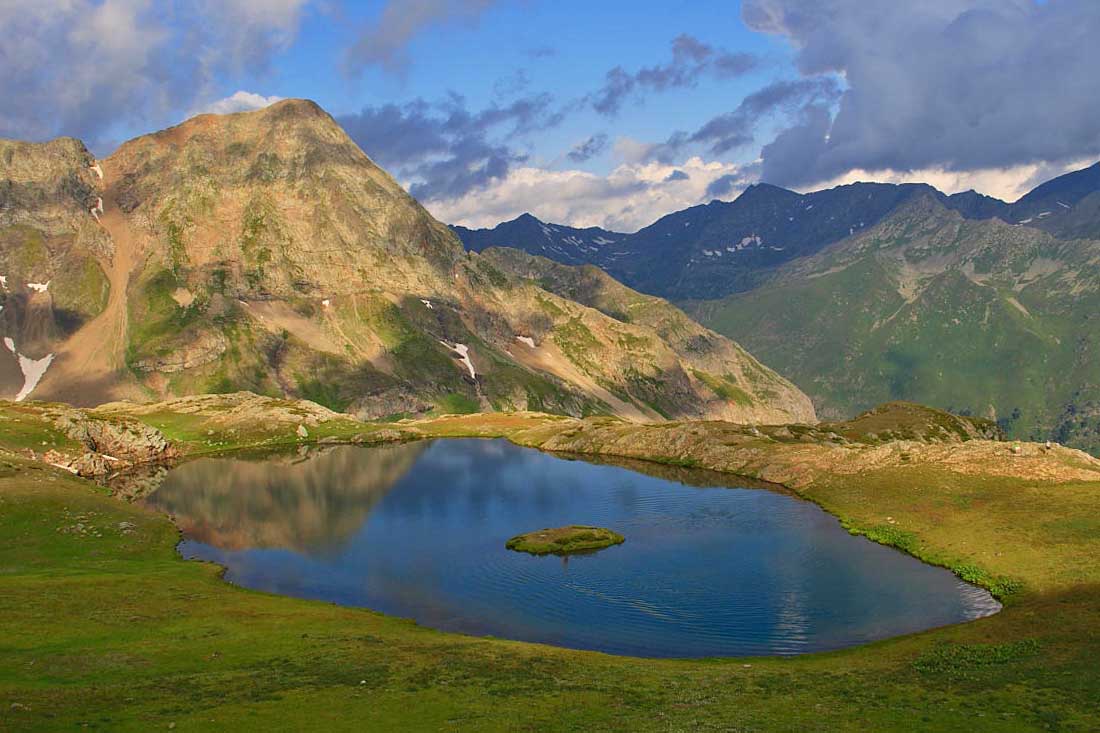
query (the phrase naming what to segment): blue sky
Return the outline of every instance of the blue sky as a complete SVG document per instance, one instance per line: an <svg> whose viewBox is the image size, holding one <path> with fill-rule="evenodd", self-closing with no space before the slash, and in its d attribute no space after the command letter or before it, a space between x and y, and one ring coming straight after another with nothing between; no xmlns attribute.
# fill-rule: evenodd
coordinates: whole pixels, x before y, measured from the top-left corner
<svg viewBox="0 0 1100 733"><path fill-rule="evenodd" d="M560 124L514 142L539 165L554 168L569 167L606 174L617 162L611 149L579 164L566 158L572 147L599 133L645 141L662 140L676 130L693 129L734 106L744 97L770 80L792 75L790 45L781 39L751 31L741 22L738 2L676 2L643 4L614 0L595 3L531 1L496 5L480 16L429 29L411 40L406 50L407 63L395 68L369 66L351 74L341 67L359 29L376 22L386 3L379 1L305 12L296 42L261 72L220 77L220 91L225 97L240 89L268 96L312 98L337 118L371 105L441 100L454 93L463 96L472 111L533 94L549 94L557 107L567 107L601 88L608 71L618 66L631 71L669 61L673 39L684 34L717 48L758 55L764 61L757 71L736 79L703 78L691 85L670 90L651 100L639 95L611 119L581 105ZM752 161L758 151L745 147L729 159ZM359 140L370 153L376 153L369 139Z"/></svg>
<svg viewBox="0 0 1100 733"><path fill-rule="evenodd" d="M472 108L482 108L516 90L546 92L563 104L599 88L607 71L617 66L635 70L661 61L669 55L670 42L684 33L716 46L766 55L789 74L790 48L784 41L749 31L741 22L738 2L694 2L644 3L604 0L599 2L527 2L495 7L474 22L449 25L414 38L408 49L409 65L396 73L373 66L352 78L331 71L341 65L346 48L354 41L353 27L361 27L377 17L383 2L362 3L346 10L347 28L341 31L330 14L312 13L303 25L300 41L275 63L275 72L245 80L225 79L226 94L241 86L265 94L311 97L335 115L356 111L364 105L406 101L414 98L439 99L452 92L466 96ZM644 140L662 138L675 129L694 127L727 109L766 78L783 72L778 68L727 83L705 81L692 89L678 90L652 102L639 104L608 123L589 110L571 116L564 125L530 141L537 156L550 161L601 127Z"/></svg>
<svg viewBox="0 0 1100 733"><path fill-rule="evenodd" d="M674 210L718 198L730 199L758 179L802 190L859 180L925 180L950 192L972 188L1012 200L1036 181L1100 158L1100 95L1093 69L1100 68L1100 4L1092 0L918 0L901 4L858 0L769 0L666 2L505 0L8 0L0 6L0 96L0 136L39 140L64 134L78 137L103 156L124 139L178 122L197 111L242 112L277 98L304 97L318 101L378 163L388 169L443 221L486 226L529 210L546 220L632 230Z"/></svg>

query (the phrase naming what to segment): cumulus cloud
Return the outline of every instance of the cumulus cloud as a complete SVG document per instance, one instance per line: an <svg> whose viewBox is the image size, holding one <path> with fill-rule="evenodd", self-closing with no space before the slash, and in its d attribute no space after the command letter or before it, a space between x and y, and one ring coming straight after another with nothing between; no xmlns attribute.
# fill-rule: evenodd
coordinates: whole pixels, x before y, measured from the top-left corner
<svg viewBox="0 0 1100 733"><path fill-rule="evenodd" d="M837 105L810 107L763 152L763 179L782 185L804 185L837 178L851 171L947 171L1009 170L1019 166L1063 162L1100 155L1100 94L1096 94L1095 71L1100 65L1100 4L1092 0L1002 0L930 0L908 3L879 3L862 0L744 0L742 18L751 29L787 37L797 50L797 67L806 78L842 75L846 87Z"/></svg>
<svg viewBox="0 0 1100 733"><path fill-rule="evenodd" d="M608 136L604 133L599 133L588 138L574 147L567 155L570 160L577 163L582 163L587 161L603 152L608 147Z"/></svg>
<svg viewBox="0 0 1100 733"><path fill-rule="evenodd" d="M758 61L752 54L730 52L716 48L685 33L672 40L672 60L666 64L652 66L629 72L619 65L606 72L604 86L590 97L592 107L601 114L610 116L619 112L625 102L633 96L641 96L648 92L660 92L673 88L694 86L705 74L718 78L730 78L744 74L757 67Z"/></svg>
<svg viewBox="0 0 1100 733"><path fill-rule="evenodd" d="M694 157L675 167L655 162L622 164L605 176L578 170L553 171L529 166L517 167L482 190L465 196L428 199L423 203L439 220L472 227L489 227L528 211L544 220L576 226L600 226L617 231L634 231L669 213L710 200L708 189L714 181L731 176L745 180L743 167L734 164L709 161ZM735 186L727 186L727 193L730 198L738 193Z"/></svg>
<svg viewBox="0 0 1100 733"><path fill-rule="evenodd" d="M226 114L261 109L284 99L278 96L264 96L256 93L240 90L229 96L213 102L199 108L198 113Z"/></svg>
<svg viewBox="0 0 1100 733"><path fill-rule="evenodd" d="M0 78L0 136L39 140L67 134L85 139L94 146L108 137L113 129L132 123L162 123L207 94L218 76L244 68L263 69L272 55L292 40L306 0L174 0L156 3L149 0L9 0L0 5L0 67L5 71Z"/></svg>
<svg viewBox="0 0 1100 733"><path fill-rule="evenodd" d="M526 155L512 143L517 137L558 125L565 114L555 108L549 95L541 94L518 99L504 105L496 104L472 113L461 96L453 95L442 102L433 104L421 99L402 105L390 104L364 107L360 112L339 117L338 121L363 150L382 166L393 170L399 178L408 182L411 194L418 198L456 197L485 186L507 175L512 166L526 161Z"/></svg>
<svg viewBox="0 0 1100 733"><path fill-rule="evenodd" d="M346 65L350 71L357 72L370 65L378 65L390 71L399 71L409 64L407 47L414 38L429 28L459 23L475 23L485 11L501 0L388 0L377 19L362 31L358 39L347 54Z"/></svg>

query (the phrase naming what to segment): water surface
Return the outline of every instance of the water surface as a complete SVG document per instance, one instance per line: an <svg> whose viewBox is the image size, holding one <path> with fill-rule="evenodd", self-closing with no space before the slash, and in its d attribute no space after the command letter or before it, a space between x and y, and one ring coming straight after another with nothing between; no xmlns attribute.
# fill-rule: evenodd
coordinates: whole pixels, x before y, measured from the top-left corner
<svg viewBox="0 0 1100 733"><path fill-rule="evenodd" d="M229 581L254 589L375 609L439 629L640 656L679 657L793 654L838 648L989 615L1000 607L986 592L906 555L850 535L817 506L778 491L722 486L730 480L713 473L677 473L677 481L615 466L563 459L500 441L444 440L383 448L343 447L261 460L201 459L175 468L148 502L174 515L184 532L183 555L224 564ZM626 544L571 558L535 557L505 550L505 541L517 533L574 523L606 526L626 536Z"/></svg>

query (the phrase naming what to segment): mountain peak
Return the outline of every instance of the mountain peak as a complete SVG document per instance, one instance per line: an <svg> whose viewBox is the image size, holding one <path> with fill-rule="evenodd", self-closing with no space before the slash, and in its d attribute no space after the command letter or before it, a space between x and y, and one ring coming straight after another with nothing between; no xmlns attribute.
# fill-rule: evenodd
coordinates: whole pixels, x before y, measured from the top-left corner
<svg viewBox="0 0 1100 733"><path fill-rule="evenodd" d="M734 201L741 204L765 201L787 201L801 198L802 194L768 183L758 182L747 187Z"/></svg>
<svg viewBox="0 0 1100 733"><path fill-rule="evenodd" d="M1088 195L1100 189L1100 161L1091 166L1064 174L1048 181L1040 185L1019 199L1013 206L1020 207L1032 203L1047 203L1049 199L1057 199L1053 202L1056 206L1059 200L1065 205L1071 205Z"/></svg>

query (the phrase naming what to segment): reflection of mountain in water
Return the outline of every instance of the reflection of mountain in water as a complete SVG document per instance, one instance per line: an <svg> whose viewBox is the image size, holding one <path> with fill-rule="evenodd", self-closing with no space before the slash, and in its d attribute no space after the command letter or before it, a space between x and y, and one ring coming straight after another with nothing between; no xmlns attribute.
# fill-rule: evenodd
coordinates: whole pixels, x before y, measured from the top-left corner
<svg viewBox="0 0 1100 733"><path fill-rule="evenodd" d="M424 443L372 448L345 446L309 452L304 455L266 457L256 460L226 459L202 459L184 464L170 473L161 487L143 503L172 515L187 537L224 549L281 548L303 551L332 549L341 546L363 525L371 509L413 465L428 445Z"/></svg>

